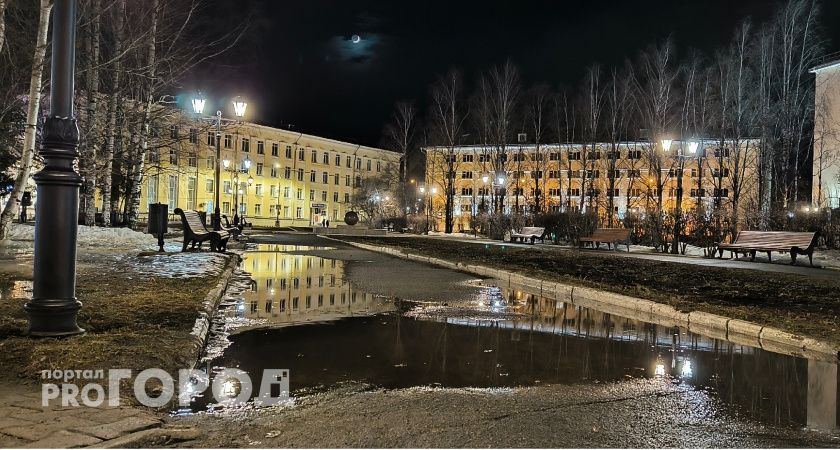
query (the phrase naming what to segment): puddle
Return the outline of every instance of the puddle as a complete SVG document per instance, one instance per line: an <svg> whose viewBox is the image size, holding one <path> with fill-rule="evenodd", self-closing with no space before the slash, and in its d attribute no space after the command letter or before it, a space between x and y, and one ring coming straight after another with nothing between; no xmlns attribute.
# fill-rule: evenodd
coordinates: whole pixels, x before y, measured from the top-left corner
<svg viewBox="0 0 840 450"><path fill-rule="evenodd" d="M229 293L204 365L210 373L234 366L252 375L255 386L263 369L289 369L292 397L330 389L350 381L390 389L424 386L463 388L510 388L556 384L571 385L616 382L641 378L652 379L700 390L716 398L731 413L779 426L831 430L837 426L838 404L837 364L780 354L691 333L682 328L652 324L514 290L477 284L475 296L455 305L401 302L357 290L344 276L345 262L294 253L301 247L276 249L264 247L245 253L235 292ZM203 410L209 403L201 397L194 402L193 410Z"/></svg>

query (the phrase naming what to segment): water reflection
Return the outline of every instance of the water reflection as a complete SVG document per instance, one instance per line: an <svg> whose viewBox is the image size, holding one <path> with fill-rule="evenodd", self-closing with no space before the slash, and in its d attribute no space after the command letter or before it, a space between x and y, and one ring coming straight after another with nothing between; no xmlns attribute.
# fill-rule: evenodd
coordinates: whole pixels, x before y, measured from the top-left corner
<svg viewBox="0 0 840 450"><path fill-rule="evenodd" d="M250 273L251 281L250 288L244 291L232 313L237 317L251 320L261 324L282 325L305 322L329 320L356 315L367 315L396 310L393 303L387 298L358 290L344 278L344 262L320 257L286 252L299 252L314 249L314 247L261 244L255 250L246 252L241 260L241 269Z"/></svg>
<svg viewBox="0 0 840 450"><path fill-rule="evenodd" d="M836 364L795 357L696 334L681 328L653 324L519 291L485 286L474 299L466 302L478 313L447 316L443 305L420 305L405 314L397 311L392 301L356 290L344 277L344 262L300 254L281 253L266 249L246 253L242 265L253 276L235 310L238 317L265 319L271 325L316 322L294 326L253 329L230 337L230 347L212 360L213 371L232 366L256 375L266 368L290 369L292 394L327 388L346 381L359 381L386 388L422 386L469 387L498 387L615 382L636 378L652 378L702 391L719 400L727 410L768 424L829 430L836 429L838 412L838 381ZM716 403L708 413L718 414Z"/></svg>

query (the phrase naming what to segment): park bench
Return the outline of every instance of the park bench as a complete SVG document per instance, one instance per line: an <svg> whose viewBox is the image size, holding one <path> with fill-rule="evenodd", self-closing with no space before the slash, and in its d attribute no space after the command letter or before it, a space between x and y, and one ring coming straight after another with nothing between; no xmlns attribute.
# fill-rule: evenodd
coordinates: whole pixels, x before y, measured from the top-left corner
<svg viewBox="0 0 840 450"><path fill-rule="evenodd" d="M589 236L580 238L580 245L583 246L588 243L592 244L594 248L598 248L601 243L605 243L608 245L608 249L612 249L613 244L617 247L619 243L625 244L629 253L630 229L614 228L598 228Z"/></svg>
<svg viewBox="0 0 840 450"><path fill-rule="evenodd" d="M818 237L818 232L790 232L768 231L753 231L745 230L739 232L734 242L730 243L720 243L716 246L721 259L725 250L730 251L730 255L749 254L752 262L757 252L766 252L770 261L772 252L789 253L791 257L791 264L795 264L797 255L808 255L810 264L813 268L813 251L817 243Z"/></svg>
<svg viewBox="0 0 840 450"><path fill-rule="evenodd" d="M518 240L523 243L525 243L526 239L530 239L530 243L533 245L536 239L540 239L544 243L545 227L523 227L519 233L512 229L510 237L512 243Z"/></svg>
<svg viewBox="0 0 840 450"><path fill-rule="evenodd" d="M182 251L186 251L189 245L192 244L192 248L195 248L197 244L199 249L204 241L209 241L211 251L222 251L226 250L227 241L230 237L230 233L224 230L216 231L207 230L202 221L197 211L185 211L180 208L176 208L174 212L181 217L184 231L184 238Z"/></svg>
<svg viewBox="0 0 840 450"><path fill-rule="evenodd" d="M220 227L229 233L236 238L241 235L246 225L244 221L242 221L237 225L231 225L230 221L226 215L221 215L222 219L224 220L224 225Z"/></svg>

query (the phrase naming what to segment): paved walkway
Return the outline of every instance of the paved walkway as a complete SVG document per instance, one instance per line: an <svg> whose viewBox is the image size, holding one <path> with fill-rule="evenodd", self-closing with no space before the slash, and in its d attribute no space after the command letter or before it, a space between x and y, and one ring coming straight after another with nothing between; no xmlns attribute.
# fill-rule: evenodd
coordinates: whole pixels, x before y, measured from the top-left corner
<svg viewBox="0 0 840 450"><path fill-rule="evenodd" d="M541 249L557 251L577 251L611 255L619 257L624 257L655 260L683 264L691 264L701 266L754 270L777 273L783 273L800 275L818 279L836 280L840 275L840 266L828 266L814 268L807 266L807 257L799 256L797 266L792 266L788 263L789 259L786 255L780 255L773 263L762 262L759 255L754 263L746 260L707 258L695 256L666 254L649 252L628 252L621 249L614 251L603 249L586 249L580 250L569 246L538 243L534 245L506 242L460 234L448 236L437 234L426 236L403 234L390 234L394 237L412 237L448 240L476 244L499 245L528 248L536 247ZM818 259L815 264L819 263Z"/></svg>
<svg viewBox="0 0 840 450"><path fill-rule="evenodd" d="M18 387L18 392L3 392L0 396L0 447L69 448L92 446L119 447L136 442L137 433L160 427L163 423L154 414L145 409L132 407L61 407L59 402L54 400L55 405L45 407L41 406L41 393L24 387L25 391Z"/></svg>

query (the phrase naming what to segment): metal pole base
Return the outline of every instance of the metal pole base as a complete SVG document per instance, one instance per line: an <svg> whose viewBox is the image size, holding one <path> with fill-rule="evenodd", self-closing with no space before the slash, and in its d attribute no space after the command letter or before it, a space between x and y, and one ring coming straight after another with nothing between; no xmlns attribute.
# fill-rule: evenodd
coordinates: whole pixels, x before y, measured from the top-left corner
<svg viewBox="0 0 840 450"><path fill-rule="evenodd" d="M74 335L83 333L86 331L79 327L76 321L77 313L83 304L76 300L54 300L40 299L36 302L31 302L24 305L24 308L29 318L29 327L26 334L33 337L57 337Z"/></svg>

